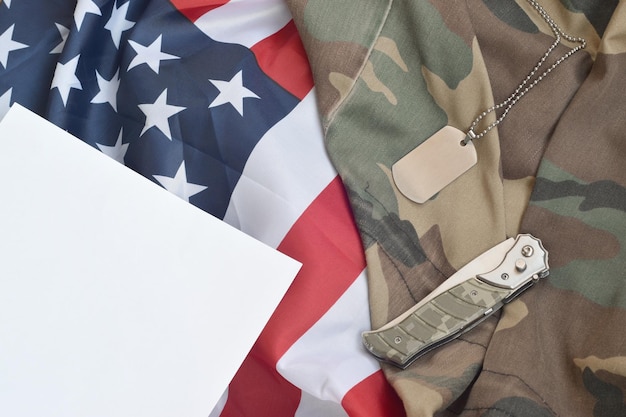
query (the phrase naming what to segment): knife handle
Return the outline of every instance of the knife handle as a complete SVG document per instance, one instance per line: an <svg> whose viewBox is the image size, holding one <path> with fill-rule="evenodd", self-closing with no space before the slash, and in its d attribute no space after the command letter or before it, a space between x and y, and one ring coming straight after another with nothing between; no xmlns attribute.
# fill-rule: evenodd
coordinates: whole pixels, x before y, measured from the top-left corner
<svg viewBox="0 0 626 417"><path fill-rule="evenodd" d="M364 332L362 336L365 347L379 359L390 362L404 369L423 354L455 338L474 327L531 286L540 278L548 275L547 253L539 240L529 235L518 235L517 240L498 267L491 271L471 277L457 285L429 298L426 302L420 303L397 319L377 331Z"/></svg>

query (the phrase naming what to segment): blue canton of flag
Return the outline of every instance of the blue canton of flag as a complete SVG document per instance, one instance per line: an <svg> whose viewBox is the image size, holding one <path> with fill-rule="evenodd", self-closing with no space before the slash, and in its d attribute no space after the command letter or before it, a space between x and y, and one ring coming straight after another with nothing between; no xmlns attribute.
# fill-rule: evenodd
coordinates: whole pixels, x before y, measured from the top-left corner
<svg viewBox="0 0 626 417"><path fill-rule="evenodd" d="M224 216L230 196L239 179L247 158L262 136L297 105L300 101L260 71L253 53L243 46L216 42L203 33L166 0L47 0L4 0L0 6L0 117L14 101L26 106L93 146L198 207L220 218Z"/></svg>

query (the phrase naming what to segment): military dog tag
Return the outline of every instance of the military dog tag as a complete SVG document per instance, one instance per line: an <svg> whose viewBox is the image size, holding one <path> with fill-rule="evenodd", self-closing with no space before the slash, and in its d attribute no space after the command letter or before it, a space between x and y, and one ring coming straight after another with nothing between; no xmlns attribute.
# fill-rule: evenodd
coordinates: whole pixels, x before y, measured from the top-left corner
<svg viewBox="0 0 626 417"><path fill-rule="evenodd" d="M477 155L473 142L465 140L466 134L460 130L451 126L445 126L397 162L392 167L392 175L395 183L400 192L408 198L418 203L424 203L472 167L477 163Z"/></svg>

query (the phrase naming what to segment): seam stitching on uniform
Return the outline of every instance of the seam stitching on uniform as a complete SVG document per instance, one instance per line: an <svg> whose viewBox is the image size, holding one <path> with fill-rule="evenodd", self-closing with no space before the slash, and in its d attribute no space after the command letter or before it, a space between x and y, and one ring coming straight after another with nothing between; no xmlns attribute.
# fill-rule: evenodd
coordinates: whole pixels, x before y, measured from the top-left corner
<svg viewBox="0 0 626 417"><path fill-rule="evenodd" d="M463 412L464 411L480 411L493 410L499 412L503 414L511 417L515 417L515 414L512 413L506 410L499 407L475 407L471 408L464 408Z"/></svg>
<svg viewBox="0 0 626 417"><path fill-rule="evenodd" d="M391 8L393 4L393 0L389 0L389 2L383 18L375 35L370 45L363 61L353 80L349 90L344 97L329 114L323 130L327 131L334 120L336 116L349 100L353 93L358 80L361 76L366 65L371 55L377 40L379 39L390 13Z"/></svg>
<svg viewBox="0 0 626 417"><path fill-rule="evenodd" d="M485 350L487 350L487 345L477 342L473 341L469 341L461 336L457 338L459 339L458 340L472 345L476 345L481 347Z"/></svg>
<svg viewBox="0 0 626 417"><path fill-rule="evenodd" d="M482 372L508 377L511 377L520 381L523 385L537 396L547 408L554 416L558 416L558 415L547 402L539 392L538 392L518 375L502 372L486 369L483 368Z"/></svg>

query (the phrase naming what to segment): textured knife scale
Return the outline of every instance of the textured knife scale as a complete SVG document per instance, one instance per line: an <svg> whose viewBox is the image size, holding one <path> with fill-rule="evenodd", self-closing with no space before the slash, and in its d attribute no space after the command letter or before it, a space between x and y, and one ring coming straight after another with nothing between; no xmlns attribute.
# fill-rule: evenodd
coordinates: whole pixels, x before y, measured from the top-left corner
<svg viewBox="0 0 626 417"><path fill-rule="evenodd" d="M541 278L548 275L547 253L539 240L529 235L518 235L514 244L496 269L469 277L451 288L446 288L440 292L436 289L431 295L395 320L376 331L363 333L363 341L367 349L379 359L390 362L404 369L423 354L457 337L475 326L495 312ZM490 256L488 251L480 256ZM528 247L532 248L529 256L528 251ZM456 273L464 273L463 269Z"/></svg>

